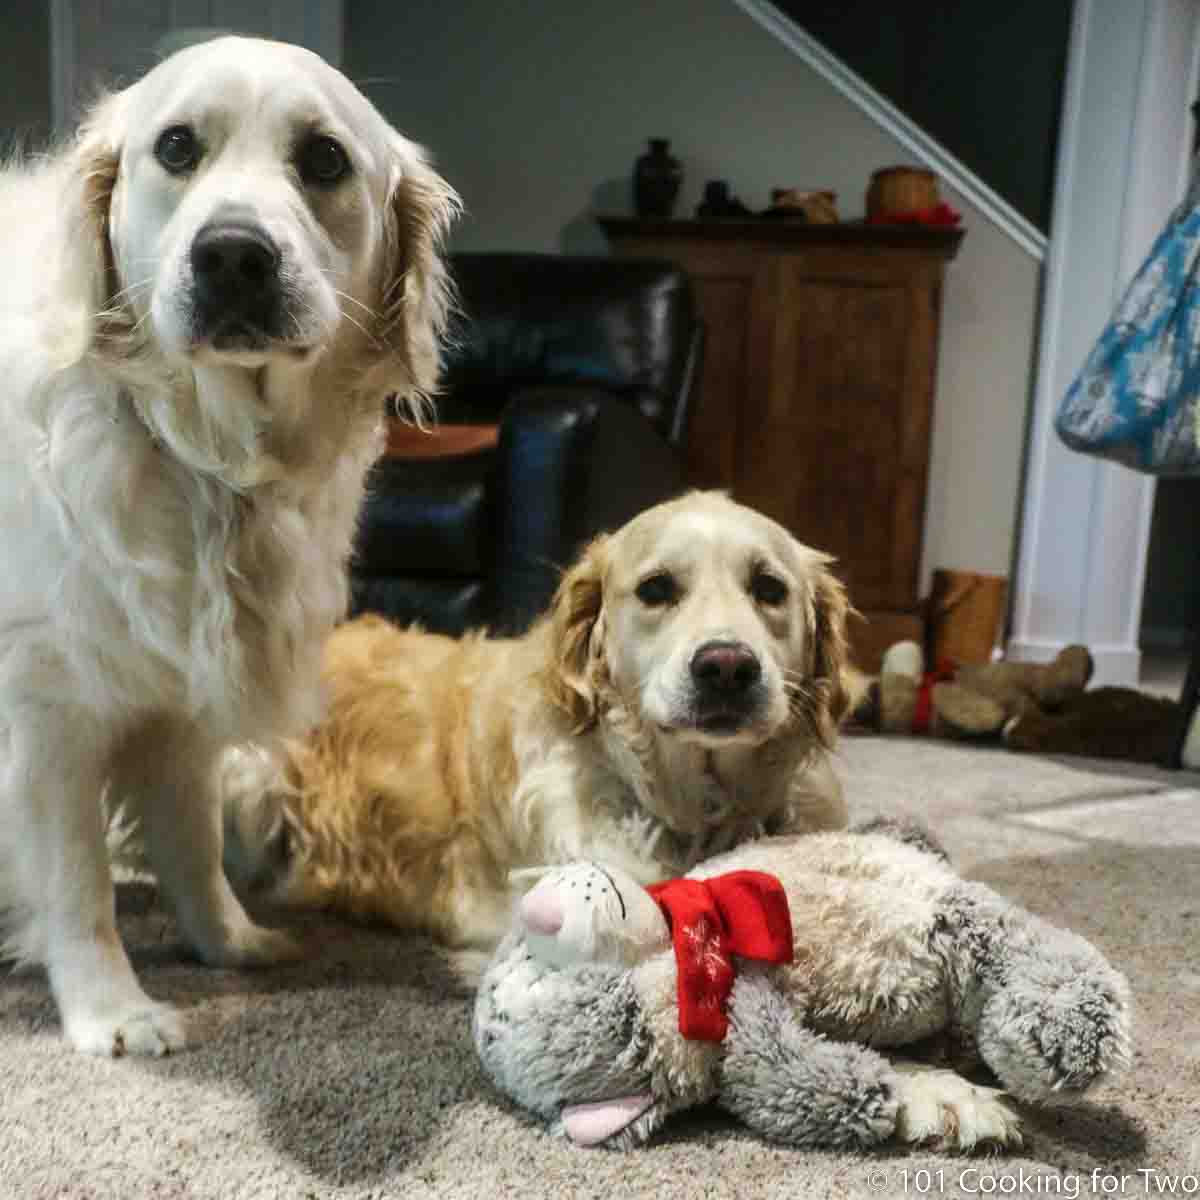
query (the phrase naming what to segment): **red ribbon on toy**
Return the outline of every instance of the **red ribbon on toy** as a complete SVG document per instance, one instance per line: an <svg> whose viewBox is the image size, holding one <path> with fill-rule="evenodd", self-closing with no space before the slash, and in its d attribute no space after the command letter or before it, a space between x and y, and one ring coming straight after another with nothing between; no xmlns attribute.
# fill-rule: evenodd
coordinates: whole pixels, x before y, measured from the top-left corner
<svg viewBox="0 0 1200 1200"><path fill-rule="evenodd" d="M930 226L957 226L961 221L961 214L945 202L941 202L930 207L905 211L894 211L878 213L867 217L866 224L916 224Z"/></svg>
<svg viewBox="0 0 1200 1200"><path fill-rule="evenodd" d="M687 1039L720 1042L729 1028L725 1006L735 978L731 955L777 964L793 961L792 927L786 895L779 880L764 872L741 870L703 880L677 879L654 885L646 889L662 909L671 930L676 959L680 1033Z"/></svg>
<svg viewBox="0 0 1200 1200"><path fill-rule="evenodd" d="M948 660L941 660L933 670L924 674L918 689L911 725L912 733L928 733L932 719L933 689L939 682L951 682L955 678L956 668L954 663Z"/></svg>

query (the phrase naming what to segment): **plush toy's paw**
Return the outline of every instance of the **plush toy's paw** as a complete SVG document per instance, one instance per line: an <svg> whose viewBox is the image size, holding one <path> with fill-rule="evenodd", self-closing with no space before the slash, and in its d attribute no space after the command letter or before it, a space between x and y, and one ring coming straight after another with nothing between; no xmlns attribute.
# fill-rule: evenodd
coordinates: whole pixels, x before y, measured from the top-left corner
<svg viewBox="0 0 1200 1200"><path fill-rule="evenodd" d="M740 1048L725 1059L719 1103L752 1129L769 1140L804 1148L859 1150L881 1145L895 1135L900 1106L897 1079L886 1060L867 1047L818 1039L807 1030L795 1030L773 1044L764 1036L759 1050L743 1054Z"/></svg>
<svg viewBox="0 0 1200 1200"><path fill-rule="evenodd" d="M979 1043L982 1056L1008 1090L1019 1099L1043 1103L1069 1103L1110 1074L1128 1065L1131 1054L1130 1005L1127 984L1115 971L1107 971L1063 980L1050 988L1028 978L1016 978L987 1002L980 1020Z"/></svg>
<svg viewBox="0 0 1200 1200"><path fill-rule="evenodd" d="M908 640L895 643L884 653L880 667L880 674L896 674L905 676L916 681L920 680L925 670L924 657L921 646L915 641Z"/></svg>
<svg viewBox="0 0 1200 1200"><path fill-rule="evenodd" d="M729 1006L731 1022L722 1063L719 1102L757 1132L773 1141L808 1148L864 1149L884 1143L894 1135L899 1107L896 1085L898 1077L885 1057L867 1046L825 1039L799 1023L789 1002L777 991L765 969L745 966L734 985Z"/></svg>
<svg viewBox="0 0 1200 1200"><path fill-rule="evenodd" d="M1012 717L1005 723L1002 733L1004 742L1013 750L1032 752L1037 752L1049 745L1055 724L1053 719L1037 712L1026 712Z"/></svg>
<svg viewBox="0 0 1200 1200"><path fill-rule="evenodd" d="M1019 1116L1003 1102L1000 1090L975 1085L953 1071L912 1064L894 1064L897 1072L897 1093L899 1101L895 1133L897 1138L907 1143L931 1145L941 1150L969 1151L977 1146L1016 1147L1022 1144Z"/></svg>
<svg viewBox="0 0 1200 1200"><path fill-rule="evenodd" d="M1034 689L1039 703L1048 708L1059 707L1072 697L1083 691L1090 680L1094 669L1094 661L1090 652L1084 645L1074 644L1064 648L1053 662L1048 665Z"/></svg>
<svg viewBox="0 0 1200 1200"><path fill-rule="evenodd" d="M935 685L932 692L934 709L940 726L955 735L964 736L982 736L998 733L1005 722L1006 714L1002 705L995 700L962 684L951 682L943 682Z"/></svg>

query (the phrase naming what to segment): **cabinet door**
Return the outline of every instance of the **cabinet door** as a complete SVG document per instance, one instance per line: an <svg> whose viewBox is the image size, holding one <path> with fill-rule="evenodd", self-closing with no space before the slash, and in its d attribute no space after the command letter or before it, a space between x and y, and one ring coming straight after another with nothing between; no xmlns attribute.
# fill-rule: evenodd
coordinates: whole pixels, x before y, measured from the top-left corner
<svg viewBox="0 0 1200 1200"><path fill-rule="evenodd" d="M745 398L737 491L739 497L771 514L807 543L834 554L859 609L911 609L917 602L919 563L928 459L937 328L939 264L921 258L842 252L834 256L818 253L782 254L772 262L773 283L766 387L752 389Z"/></svg>

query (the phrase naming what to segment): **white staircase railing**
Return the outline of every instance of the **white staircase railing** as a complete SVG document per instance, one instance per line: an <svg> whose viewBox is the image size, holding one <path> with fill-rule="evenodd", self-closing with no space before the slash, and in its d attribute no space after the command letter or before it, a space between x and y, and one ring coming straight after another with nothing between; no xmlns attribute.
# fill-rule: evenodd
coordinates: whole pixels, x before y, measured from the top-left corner
<svg viewBox="0 0 1200 1200"><path fill-rule="evenodd" d="M735 4L909 150L924 165L936 172L943 181L1036 260L1042 261L1046 256L1047 237L960 161L790 18L767 0L732 0Z"/></svg>

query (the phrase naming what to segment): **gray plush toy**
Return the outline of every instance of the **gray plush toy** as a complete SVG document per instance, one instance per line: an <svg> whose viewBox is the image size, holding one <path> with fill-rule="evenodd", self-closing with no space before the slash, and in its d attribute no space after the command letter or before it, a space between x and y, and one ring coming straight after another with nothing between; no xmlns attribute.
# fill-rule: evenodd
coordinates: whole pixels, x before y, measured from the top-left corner
<svg viewBox="0 0 1200 1200"><path fill-rule="evenodd" d="M967 1149L977 1142L1017 1144L1020 1123L995 1090L974 1085L952 1071L897 1063L878 1052L942 1033L960 1050L981 1059L1013 1097L1032 1103L1068 1102L1129 1060L1131 1017L1128 985L1091 944L1018 908L986 887L957 877L935 846L918 833L881 829L761 840L702 864L681 881L647 890L616 870L582 862L547 872L522 901L516 923L485 972L476 1001L473 1035L484 1069L499 1089L579 1144L629 1148L642 1143L672 1113L714 1099L762 1136L805 1147L869 1147L893 1138Z"/></svg>

